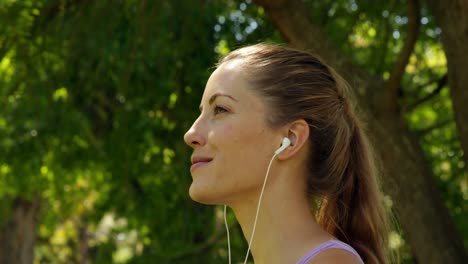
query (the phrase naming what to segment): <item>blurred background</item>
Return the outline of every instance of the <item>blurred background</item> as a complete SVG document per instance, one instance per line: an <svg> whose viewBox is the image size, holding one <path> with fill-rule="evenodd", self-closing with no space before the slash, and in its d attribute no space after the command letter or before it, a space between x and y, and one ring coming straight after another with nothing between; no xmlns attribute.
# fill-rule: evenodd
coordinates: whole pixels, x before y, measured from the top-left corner
<svg viewBox="0 0 468 264"><path fill-rule="evenodd" d="M191 149L184 144L182 136L199 114L198 107L207 78L219 57L238 47L263 41L285 44L317 53L347 79L357 95L359 111L365 120L379 159L385 204L394 221L389 243L392 252L398 255L401 263L462 263L466 261L468 240L468 168L468 118L468 3L457 0L391 0L387 1L355 0L290 1L140 0L89 1L83 0L0 0L0 263L227 263L227 244L221 207L196 204L187 196L191 178L189 171ZM233 215L229 213L234 261L241 261L247 246Z"/></svg>

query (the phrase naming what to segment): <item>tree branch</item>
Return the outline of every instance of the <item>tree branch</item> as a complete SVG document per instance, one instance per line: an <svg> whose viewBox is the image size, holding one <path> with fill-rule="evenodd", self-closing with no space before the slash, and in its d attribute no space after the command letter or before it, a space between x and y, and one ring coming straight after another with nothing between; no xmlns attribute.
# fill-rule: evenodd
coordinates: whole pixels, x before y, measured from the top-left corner
<svg viewBox="0 0 468 264"><path fill-rule="evenodd" d="M330 1L326 7L324 9L323 16L317 20L321 22L318 23L323 26L327 24L329 20L329 14L328 16L330 9L337 3L334 1Z"/></svg>
<svg viewBox="0 0 468 264"><path fill-rule="evenodd" d="M421 129L415 131L415 133L419 135L420 136L422 136L432 131L433 130L441 128L447 125L448 125L454 121L453 119L448 119L450 120L445 120L428 127Z"/></svg>
<svg viewBox="0 0 468 264"><path fill-rule="evenodd" d="M385 110L394 113L398 112L398 103L397 101L400 84L410 57L414 49L419 31L420 25L420 17L419 10L420 8L418 0L409 0L408 3L408 17L409 17L407 38L406 39L403 47L391 72L390 78L386 83L386 103Z"/></svg>
<svg viewBox="0 0 468 264"><path fill-rule="evenodd" d="M389 40L390 36L391 26L388 20L384 20L384 26L383 24L384 30L384 34L382 44L383 48L381 48L381 51L379 64L378 64L376 69L377 69L376 73L380 74L383 70L385 66L385 62L388 54L389 46Z"/></svg>
<svg viewBox="0 0 468 264"><path fill-rule="evenodd" d="M428 101L440 93L442 89L446 86L447 82L447 78L448 76L446 72L437 82L437 86L436 89L424 97L411 104L410 104L402 109L406 112L408 112L412 111L420 105ZM425 86L427 85L422 85Z"/></svg>

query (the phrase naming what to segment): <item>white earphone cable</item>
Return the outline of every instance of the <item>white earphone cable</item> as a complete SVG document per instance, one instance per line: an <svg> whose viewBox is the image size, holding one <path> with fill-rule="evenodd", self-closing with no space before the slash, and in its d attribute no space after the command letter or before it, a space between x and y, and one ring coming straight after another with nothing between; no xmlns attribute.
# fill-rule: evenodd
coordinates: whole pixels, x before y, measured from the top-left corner
<svg viewBox="0 0 468 264"><path fill-rule="evenodd" d="M256 228L261 202L266 185L271 166L275 157L276 157L278 153L275 153L270 161L265 177L258 203L253 228L248 248L245 259L244 264L246 264L249 256L250 250L253 240ZM224 209L224 219L227 232L228 246L228 252L229 264L231 264L231 252L230 245L229 226L228 228L226 213L227 207L225 204Z"/></svg>
<svg viewBox="0 0 468 264"><path fill-rule="evenodd" d="M230 239L229 228L228 226L226 214L227 209L227 205L224 205L224 220L227 233L228 250L228 254L229 264L231 264L231 256Z"/></svg>
<svg viewBox="0 0 468 264"><path fill-rule="evenodd" d="M275 153L270 161L265 177L262 189L260 195L259 199L253 228L252 233L249 244L248 250L246 254L246 258L245 259L244 264L246 264L249 256L250 250L253 240L256 228L261 202L263 196L264 190L266 186L267 181L270 170L272 164L274 159L278 153Z"/></svg>

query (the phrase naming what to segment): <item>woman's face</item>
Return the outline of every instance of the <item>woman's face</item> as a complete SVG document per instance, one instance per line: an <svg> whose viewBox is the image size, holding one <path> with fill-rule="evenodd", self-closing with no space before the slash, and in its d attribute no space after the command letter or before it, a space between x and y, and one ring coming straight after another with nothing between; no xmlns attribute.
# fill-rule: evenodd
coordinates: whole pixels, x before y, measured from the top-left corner
<svg viewBox="0 0 468 264"><path fill-rule="evenodd" d="M261 98L252 91L242 73L242 64L234 62L229 62L221 65L210 77L205 88L200 107L201 114L184 136L185 142L194 149L191 159L192 163L191 172L193 180L189 192L192 199L199 202L210 204L230 204L244 200L258 199L258 193L261 188L268 164L276 149L280 146L282 137L276 132L267 126L266 121L267 109Z"/></svg>

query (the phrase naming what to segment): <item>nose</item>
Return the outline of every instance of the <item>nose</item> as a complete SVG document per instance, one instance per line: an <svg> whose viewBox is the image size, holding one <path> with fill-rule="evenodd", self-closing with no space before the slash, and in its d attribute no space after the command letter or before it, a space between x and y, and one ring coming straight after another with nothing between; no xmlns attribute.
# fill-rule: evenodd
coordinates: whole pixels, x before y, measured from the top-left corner
<svg viewBox="0 0 468 264"><path fill-rule="evenodd" d="M200 125L200 118L198 118L192 125L190 129L185 133L184 138L185 143L191 147L194 148L205 145L206 141L201 132Z"/></svg>

